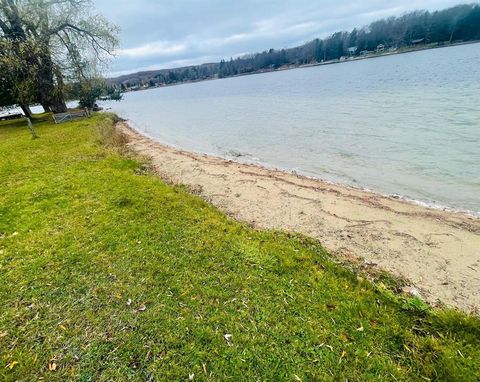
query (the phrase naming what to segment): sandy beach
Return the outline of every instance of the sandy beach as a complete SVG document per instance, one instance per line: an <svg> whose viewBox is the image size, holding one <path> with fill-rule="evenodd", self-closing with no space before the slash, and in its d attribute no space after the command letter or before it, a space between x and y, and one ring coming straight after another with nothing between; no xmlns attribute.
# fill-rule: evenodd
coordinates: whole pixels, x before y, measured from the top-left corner
<svg viewBox="0 0 480 382"><path fill-rule="evenodd" d="M369 266L384 269L405 280L419 291L422 298L432 304L442 304L478 314L480 307L480 219L462 214L430 209L419 205L353 188L336 185L284 172L183 151L153 141L121 122L116 127L127 136L129 148L151 159L153 168L160 177L170 182L185 185L230 216L260 228L277 229L301 233L317 239L333 254L343 258L359 259Z"/></svg>

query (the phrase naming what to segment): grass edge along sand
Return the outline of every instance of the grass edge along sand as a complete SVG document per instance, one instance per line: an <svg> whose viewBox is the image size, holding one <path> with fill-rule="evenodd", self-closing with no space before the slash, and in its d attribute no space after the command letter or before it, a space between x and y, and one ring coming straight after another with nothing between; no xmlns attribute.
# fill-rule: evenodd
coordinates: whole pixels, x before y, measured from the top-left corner
<svg viewBox="0 0 480 382"><path fill-rule="evenodd" d="M167 185L148 170L148 162L125 151L123 138L114 130L114 116L99 113L91 118L57 125L43 119L34 123L39 139L32 140L24 123L9 123L0 125L0 329L0 379L7 381L47 380L52 381L271 380L302 381L427 380L474 381L480 379L480 321L475 317L453 310L430 309L420 301L391 293L382 283L373 283L334 261L317 242L302 236L272 231L258 231L227 217L183 187Z"/></svg>

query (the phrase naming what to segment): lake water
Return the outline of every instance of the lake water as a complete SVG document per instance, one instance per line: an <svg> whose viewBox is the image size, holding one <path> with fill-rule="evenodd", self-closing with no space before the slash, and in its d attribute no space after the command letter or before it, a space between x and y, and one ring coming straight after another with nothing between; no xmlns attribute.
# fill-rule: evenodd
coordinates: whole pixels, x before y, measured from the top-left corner
<svg viewBox="0 0 480 382"><path fill-rule="evenodd" d="M125 118L138 130L164 143L185 149L289 170L330 181L369 189L383 194L394 194L429 204L480 213L480 43L351 62L167 87L125 94L123 102L110 102L106 105Z"/></svg>

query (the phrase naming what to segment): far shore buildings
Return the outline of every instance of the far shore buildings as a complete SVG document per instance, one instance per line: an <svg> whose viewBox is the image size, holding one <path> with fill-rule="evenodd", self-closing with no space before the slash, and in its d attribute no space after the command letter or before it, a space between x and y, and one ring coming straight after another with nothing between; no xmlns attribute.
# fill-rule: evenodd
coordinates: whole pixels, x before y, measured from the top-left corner
<svg viewBox="0 0 480 382"><path fill-rule="evenodd" d="M349 47L347 50L350 56L354 56L356 53L358 49L358 47L354 46L353 47Z"/></svg>

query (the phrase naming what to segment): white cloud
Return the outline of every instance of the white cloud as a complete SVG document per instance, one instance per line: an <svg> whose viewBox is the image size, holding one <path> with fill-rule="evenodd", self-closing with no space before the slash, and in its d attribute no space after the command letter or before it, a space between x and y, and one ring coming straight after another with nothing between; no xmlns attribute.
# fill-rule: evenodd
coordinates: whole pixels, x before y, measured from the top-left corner
<svg viewBox="0 0 480 382"><path fill-rule="evenodd" d="M132 48L120 49L115 53L119 56L128 57L137 57L142 58L152 56L166 56L181 53L186 50L186 45L182 43L178 43L165 41L159 41L155 42L152 42Z"/></svg>

